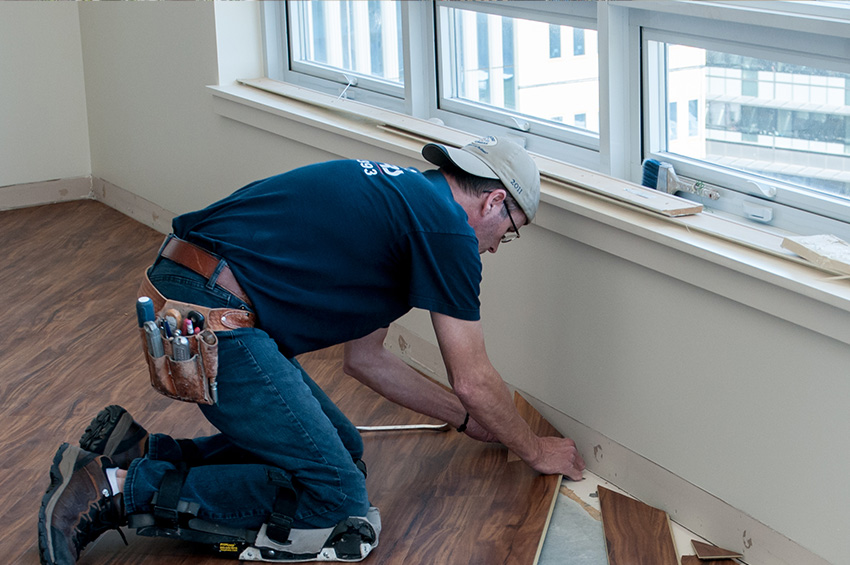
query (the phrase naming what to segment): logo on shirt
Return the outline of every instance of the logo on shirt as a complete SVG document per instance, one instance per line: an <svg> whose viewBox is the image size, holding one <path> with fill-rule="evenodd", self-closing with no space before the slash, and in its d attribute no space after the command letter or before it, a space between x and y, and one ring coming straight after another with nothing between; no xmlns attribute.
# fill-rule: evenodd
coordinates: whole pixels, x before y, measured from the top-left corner
<svg viewBox="0 0 850 565"><path fill-rule="evenodd" d="M361 167L364 173L368 176L383 174L394 177L404 174L405 171L418 172L413 169L406 169L392 164L375 162L367 160L357 160Z"/></svg>

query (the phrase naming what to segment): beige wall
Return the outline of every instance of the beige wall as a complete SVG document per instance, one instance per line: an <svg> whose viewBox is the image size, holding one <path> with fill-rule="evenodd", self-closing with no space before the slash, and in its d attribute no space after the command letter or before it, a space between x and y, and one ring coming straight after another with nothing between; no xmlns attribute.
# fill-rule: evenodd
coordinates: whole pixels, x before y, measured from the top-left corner
<svg viewBox="0 0 850 565"><path fill-rule="evenodd" d="M0 137L0 187L55 179L87 176L91 173L84 87L80 29L77 6L73 3L3 2L0 8Z"/></svg>
<svg viewBox="0 0 850 565"><path fill-rule="evenodd" d="M485 259L484 318L489 353L508 381L617 443L767 525L832 563L850 563L850 485L850 413L845 404L850 395L850 346L770 312L787 308L844 316L796 294L566 211L559 220L565 229L553 231L534 226L524 229L522 240ZM9 18L20 18L29 27L57 26L70 34L63 47L77 53L39 47L34 65L66 76L78 101L85 78L85 110L70 102L69 116L88 115L88 129L78 124L69 132L77 141L91 139L90 173L177 214L200 207L252 180L345 153L340 145L321 150L221 117L211 110L212 96L205 87L218 81L217 49L234 39L225 26L217 28L215 3L84 3L53 11L18 8L0 1L0 89L5 119L16 109L36 116L46 103L3 85L7 77L33 78L10 68L28 49L4 38L15 26ZM0 157L30 164L27 171L3 177L17 183L40 180L38 162L66 177L86 171L87 157L68 158L35 145L49 136L48 129L34 129L19 146L8 143L2 130L0 136L7 149ZM629 469L607 470L585 444L584 453L592 468L605 470L613 481L628 475ZM670 275L655 266L664 263L699 273L700 281ZM404 323L427 337L427 317L415 312ZM221 71L228 82L239 73L237 61ZM732 532L732 542L740 544L742 532ZM387 150L375 151L383 159L394 158Z"/></svg>

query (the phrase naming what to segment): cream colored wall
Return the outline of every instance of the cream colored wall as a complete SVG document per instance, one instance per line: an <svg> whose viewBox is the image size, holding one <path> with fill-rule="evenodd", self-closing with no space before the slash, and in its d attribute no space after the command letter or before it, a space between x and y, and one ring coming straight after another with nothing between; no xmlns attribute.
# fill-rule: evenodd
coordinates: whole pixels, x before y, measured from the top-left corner
<svg viewBox="0 0 850 565"><path fill-rule="evenodd" d="M522 229L522 239L485 258L484 319L490 355L509 382L767 525L832 563L850 563L850 485L850 412L845 405L850 393L848 346L710 290L644 267L639 252L626 259L609 252L611 245L631 246L635 237L602 225L567 236L533 226ZM217 48L235 38L215 23L215 3L113 3L74 4L79 13L93 175L176 213L198 208L253 180L308 163L326 160L344 151L341 145L320 150L220 117L211 110L212 97L204 87L218 81ZM718 281L717 288L750 285L760 301L809 309L807 300L714 265L699 265L704 277ZM29 13L19 16L68 28L73 17ZM427 336L427 317L415 312L403 322ZM681 253L659 248L652 252L673 262L684 260ZM62 55L41 54L55 68L65 63ZM602 467L593 457L592 446L582 446L591 466ZM231 81L240 71L230 66L221 74ZM19 102L33 115L40 105ZM13 57L0 49L0 61L7 63ZM0 16L6 15L10 3L0 3ZM381 149L378 158L390 160L394 156ZM567 213L563 222L580 225ZM0 34L0 44L15 50Z"/></svg>
<svg viewBox="0 0 850 565"><path fill-rule="evenodd" d="M58 179L88 176L91 172L83 74L83 64L80 46L81 39L77 7L72 3L19 2L1 2L0 7L0 187Z"/></svg>
<svg viewBox="0 0 850 565"><path fill-rule="evenodd" d="M215 15L216 2L136 3L80 3L80 17L92 153L92 174L117 186L134 192L168 210L181 213L201 207L256 179L331 156L272 135L248 128L217 116L211 109L212 98L205 86L218 83L217 50Z"/></svg>

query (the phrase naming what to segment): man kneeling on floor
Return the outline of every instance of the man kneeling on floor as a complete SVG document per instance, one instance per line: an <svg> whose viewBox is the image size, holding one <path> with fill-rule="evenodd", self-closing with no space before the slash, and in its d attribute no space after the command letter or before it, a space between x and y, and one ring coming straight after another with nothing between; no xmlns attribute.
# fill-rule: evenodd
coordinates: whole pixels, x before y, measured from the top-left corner
<svg viewBox="0 0 850 565"><path fill-rule="evenodd" d="M423 157L440 168L425 172L367 160L340 160L308 166L248 185L202 210L179 216L143 282L143 290L161 309L166 300L196 308L194 321L217 342L217 386L199 408L220 434L186 441L148 432L122 408L111 405L96 416L80 440L80 447L64 444L56 453L39 517L39 542L42 564L73 564L84 547L107 529L128 525L139 533L213 544L244 559L275 562L363 560L378 543L381 519L367 497L362 441L357 430L302 369L294 356L345 342L344 370L395 403L451 424L476 440L501 442L538 471L580 479L585 465L572 440L535 436L516 411L506 386L486 355L479 311L482 254L519 237L519 227L531 222L539 204L539 174L532 158L519 145L489 136L458 149L430 143L422 149ZM412 308L428 309L453 389L449 391L424 378L382 347L388 325ZM175 333L167 347L177 349L181 336Z"/></svg>

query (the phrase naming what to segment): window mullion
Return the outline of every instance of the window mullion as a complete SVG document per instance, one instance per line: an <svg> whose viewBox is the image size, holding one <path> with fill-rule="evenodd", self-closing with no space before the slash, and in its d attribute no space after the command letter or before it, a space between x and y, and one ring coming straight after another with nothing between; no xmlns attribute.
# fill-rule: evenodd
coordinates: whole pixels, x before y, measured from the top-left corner
<svg viewBox="0 0 850 565"><path fill-rule="evenodd" d="M600 138L600 164L604 173L620 178L629 179L636 168L629 165L636 153L638 164L640 160L640 135L639 106L634 108L632 102L639 99L631 94L639 82L639 49L635 48L639 43L629 34L628 9L605 2L598 2L597 8L599 63Z"/></svg>
<svg viewBox="0 0 850 565"><path fill-rule="evenodd" d="M435 53L436 38L435 34L433 2L402 2L402 28L407 40L403 42L404 86L405 112L414 117L425 119L431 118L436 114L437 80L437 69Z"/></svg>

